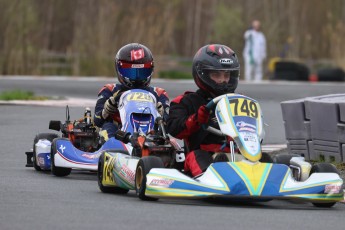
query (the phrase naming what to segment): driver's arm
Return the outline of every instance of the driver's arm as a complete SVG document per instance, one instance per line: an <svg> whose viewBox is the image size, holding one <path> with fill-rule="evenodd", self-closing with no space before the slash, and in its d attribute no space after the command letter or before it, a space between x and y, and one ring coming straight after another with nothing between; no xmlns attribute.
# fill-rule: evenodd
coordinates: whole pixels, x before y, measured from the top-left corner
<svg viewBox="0 0 345 230"><path fill-rule="evenodd" d="M185 139L195 132L199 130L202 124L207 124L209 116L209 112L206 108L205 105L201 105L199 108L195 109L195 105L188 104L189 100L186 100L183 96L179 96L173 100L170 105L170 110L169 117L167 121L167 131L173 136L180 139Z"/></svg>
<svg viewBox="0 0 345 230"><path fill-rule="evenodd" d="M157 96L156 95L157 101L157 109L160 114L163 118L164 121L167 121L169 114L170 103L168 95L164 88L154 87L154 91Z"/></svg>
<svg viewBox="0 0 345 230"><path fill-rule="evenodd" d="M98 94L98 97L95 108L94 120L94 124L98 127L102 127L102 126L106 120L111 119L113 119L111 117L103 119L102 112L104 108L104 106L107 100L111 97L118 94L121 90L122 89L117 89L116 91L116 87L117 86L113 86L113 88L104 86ZM114 93L111 92L116 92Z"/></svg>

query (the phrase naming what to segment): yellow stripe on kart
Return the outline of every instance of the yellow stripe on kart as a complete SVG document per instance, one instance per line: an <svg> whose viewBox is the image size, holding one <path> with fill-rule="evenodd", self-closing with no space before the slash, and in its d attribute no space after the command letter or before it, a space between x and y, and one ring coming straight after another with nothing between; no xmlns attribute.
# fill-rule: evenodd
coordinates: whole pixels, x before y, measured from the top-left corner
<svg viewBox="0 0 345 230"><path fill-rule="evenodd" d="M206 196L217 195L214 193L197 191L193 190L177 189L167 188L163 188L152 186L147 186L145 194L148 195L165 196L184 197L202 196Z"/></svg>
<svg viewBox="0 0 345 230"><path fill-rule="evenodd" d="M241 178L242 180L245 184L251 196L252 195L261 195L262 191L267 180L269 174L273 165L271 164L260 163L253 165L251 165L245 162L237 162L235 163L228 163Z"/></svg>

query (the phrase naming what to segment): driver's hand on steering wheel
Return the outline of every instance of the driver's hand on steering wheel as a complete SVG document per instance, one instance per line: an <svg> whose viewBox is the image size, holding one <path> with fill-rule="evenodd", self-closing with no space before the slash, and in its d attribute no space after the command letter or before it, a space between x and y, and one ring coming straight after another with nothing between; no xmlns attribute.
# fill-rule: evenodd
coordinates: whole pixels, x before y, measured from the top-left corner
<svg viewBox="0 0 345 230"><path fill-rule="evenodd" d="M202 106L200 106L197 112L197 120L199 124L207 124L210 116L210 110L204 105Z"/></svg>
<svg viewBox="0 0 345 230"><path fill-rule="evenodd" d="M114 97L111 97L105 102L104 107L102 113L102 117L105 119L109 117L110 116L114 115L117 109L117 105L118 103L115 99Z"/></svg>
<svg viewBox="0 0 345 230"><path fill-rule="evenodd" d="M164 114L164 108L162 103L160 102L158 102L156 106L157 110L157 111L161 116L162 118Z"/></svg>

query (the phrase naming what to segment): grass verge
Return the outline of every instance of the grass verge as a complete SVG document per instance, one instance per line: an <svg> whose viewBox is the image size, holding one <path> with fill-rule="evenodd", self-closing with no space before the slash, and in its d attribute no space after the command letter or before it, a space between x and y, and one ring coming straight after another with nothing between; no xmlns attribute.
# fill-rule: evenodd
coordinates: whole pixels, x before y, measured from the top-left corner
<svg viewBox="0 0 345 230"><path fill-rule="evenodd" d="M17 89L16 90L6 91L1 92L0 95L0 100L10 101L11 100L46 100L50 98L43 96L36 96L33 92L29 91L25 91Z"/></svg>

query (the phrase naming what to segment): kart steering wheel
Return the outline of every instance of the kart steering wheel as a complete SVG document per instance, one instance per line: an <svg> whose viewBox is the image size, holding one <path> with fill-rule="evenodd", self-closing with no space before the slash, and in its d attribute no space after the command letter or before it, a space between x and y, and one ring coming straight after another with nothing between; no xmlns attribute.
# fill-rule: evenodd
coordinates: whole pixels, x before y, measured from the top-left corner
<svg viewBox="0 0 345 230"><path fill-rule="evenodd" d="M220 96L219 96L213 99L207 103L205 107L210 111L214 109L218 102L223 98L233 94L225 94ZM208 126L207 124L203 124L202 127L203 129L212 133L219 136L226 136L221 132L222 131L213 127Z"/></svg>

